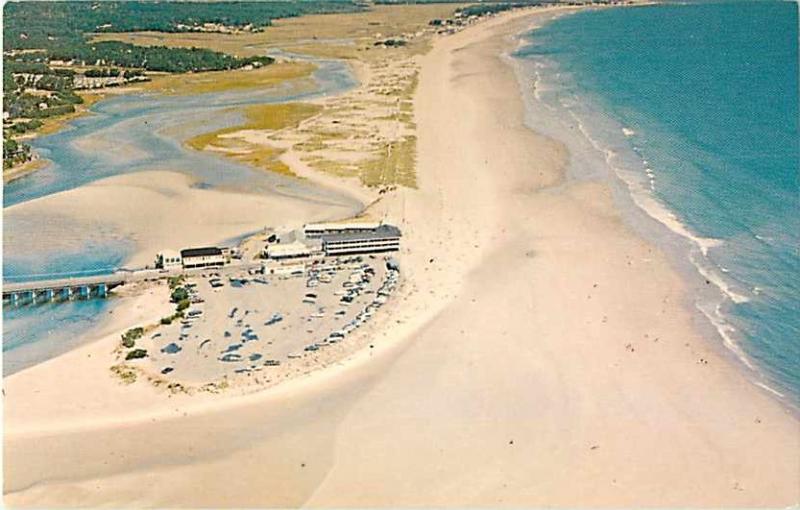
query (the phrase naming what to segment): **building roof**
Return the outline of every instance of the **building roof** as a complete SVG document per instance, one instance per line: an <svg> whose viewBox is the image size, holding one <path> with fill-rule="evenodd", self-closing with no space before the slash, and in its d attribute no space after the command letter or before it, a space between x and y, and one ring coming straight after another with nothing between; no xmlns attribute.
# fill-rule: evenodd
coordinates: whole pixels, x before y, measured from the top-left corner
<svg viewBox="0 0 800 510"><path fill-rule="evenodd" d="M304 232L334 231L357 230L373 230L379 228L381 224L380 222L370 221L349 221L347 222L339 222L317 223L306 224L304 227Z"/></svg>
<svg viewBox="0 0 800 510"><path fill-rule="evenodd" d="M181 250L181 257L185 258L190 257L215 256L222 256L222 250L217 247L202 247L200 248L193 248L185 249Z"/></svg>
<svg viewBox="0 0 800 510"><path fill-rule="evenodd" d="M270 245L266 248L268 257L283 257L296 255L311 254L311 248L305 244L295 240L295 242L287 244L276 244Z"/></svg>
<svg viewBox="0 0 800 510"><path fill-rule="evenodd" d="M333 234L326 234L321 237L324 243L347 241L372 240L386 238L392 238L401 237L401 233L400 229L392 225L383 224L372 230L368 230L353 232L345 232Z"/></svg>

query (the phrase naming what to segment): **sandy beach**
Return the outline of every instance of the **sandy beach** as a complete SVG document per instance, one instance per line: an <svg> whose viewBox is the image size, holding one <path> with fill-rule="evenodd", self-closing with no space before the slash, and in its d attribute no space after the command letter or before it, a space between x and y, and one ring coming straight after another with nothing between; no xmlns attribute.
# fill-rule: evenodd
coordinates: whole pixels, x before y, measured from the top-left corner
<svg viewBox="0 0 800 510"><path fill-rule="evenodd" d="M438 38L423 58L415 100L418 189L399 189L370 209L396 221L404 231L401 274L405 283L381 328L371 331L373 348L359 350L338 364L252 395L170 395L145 385L123 385L109 376L108 367L119 330L146 316L158 319L167 303L147 294L117 322L118 332L5 379L4 500L11 507L99 506L172 507L580 506L639 507L789 506L800 502L800 427L797 418L753 384L715 343L698 332L687 306L687 287L662 253L633 234L616 209L607 182L564 180L568 155L562 146L525 128L518 81L501 54L515 47L514 35L552 13L552 9L505 14L451 36ZM174 206L227 200L215 191L191 200L193 190ZM67 193L95 193L102 183ZM126 180L117 197L131 193ZM165 234L154 228L152 245ZM270 215L271 201L258 214Z"/></svg>

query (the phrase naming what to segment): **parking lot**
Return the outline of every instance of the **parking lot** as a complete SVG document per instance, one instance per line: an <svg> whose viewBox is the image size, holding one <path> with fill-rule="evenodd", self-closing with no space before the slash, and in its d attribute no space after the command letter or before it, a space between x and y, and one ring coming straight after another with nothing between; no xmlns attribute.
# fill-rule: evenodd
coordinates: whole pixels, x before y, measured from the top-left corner
<svg viewBox="0 0 800 510"><path fill-rule="evenodd" d="M148 361L154 370L173 380L191 384L201 384L262 373L296 360L305 358L343 342L377 314L390 298L398 283L399 271L392 259L380 256L359 256L319 260L302 273L279 275L250 274L246 272L223 275L210 271L189 277L183 285L189 292L191 304L182 318L156 328L146 341L151 342Z"/></svg>

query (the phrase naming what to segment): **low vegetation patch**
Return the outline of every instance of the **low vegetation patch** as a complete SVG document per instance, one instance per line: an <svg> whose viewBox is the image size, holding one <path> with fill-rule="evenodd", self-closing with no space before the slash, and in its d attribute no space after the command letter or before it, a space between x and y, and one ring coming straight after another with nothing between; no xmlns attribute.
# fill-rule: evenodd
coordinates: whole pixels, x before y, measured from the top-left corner
<svg viewBox="0 0 800 510"><path fill-rule="evenodd" d="M111 372L118 377L119 377L124 384L130 384L134 383L137 379L137 372L133 369L123 364L115 365L110 368Z"/></svg>
<svg viewBox="0 0 800 510"><path fill-rule="evenodd" d="M186 300L188 303L189 293L185 287L179 286L172 290L170 299L174 303L180 303Z"/></svg>
<svg viewBox="0 0 800 510"><path fill-rule="evenodd" d="M184 315L183 311L177 311L171 315L167 316L164 317L160 319L160 324L163 325L168 325L172 323L174 321L180 319L184 317Z"/></svg>
<svg viewBox="0 0 800 510"><path fill-rule="evenodd" d="M148 356L147 351L148 350L139 348L140 349L135 349L127 353L125 360L129 360L140 359Z"/></svg>
<svg viewBox="0 0 800 510"><path fill-rule="evenodd" d="M416 188L416 176L415 172L416 156L416 136L407 136L398 142L392 143L386 146L379 157L369 161L362 166L360 176L363 183L369 187L397 184L412 188Z"/></svg>
<svg viewBox="0 0 800 510"><path fill-rule="evenodd" d="M142 85L143 90L172 95L183 95L207 93L254 88L266 88L274 86L286 81L308 79L316 67L312 64L307 62L286 62L278 63L252 70L244 69L229 71L216 71L186 74L153 76L152 80Z"/></svg>
<svg viewBox="0 0 800 510"><path fill-rule="evenodd" d="M246 120L245 124L195 136L187 141L187 145L197 150L215 150L223 152L226 156L243 163L266 170L287 175L293 175L290 168L279 159L284 150L262 144L253 144L241 139L229 135L245 130L274 131L298 126L301 122L315 115L321 111L322 107L316 104L298 103L287 103L285 104L273 104L253 105L246 107L243 111Z"/></svg>
<svg viewBox="0 0 800 510"><path fill-rule="evenodd" d="M123 347L128 348L134 347L136 340L142 337L144 333L144 329L141 327L137 327L127 330L122 336L122 343Z"/></svg>
<svg viewBox="0 0 800 510"><path fill-rule="evenodd" d="M171 291L183 284L185 280L185 276L184 275L181 275L177 276L169 277L167 281L168 281L168 285Z"/></svg>

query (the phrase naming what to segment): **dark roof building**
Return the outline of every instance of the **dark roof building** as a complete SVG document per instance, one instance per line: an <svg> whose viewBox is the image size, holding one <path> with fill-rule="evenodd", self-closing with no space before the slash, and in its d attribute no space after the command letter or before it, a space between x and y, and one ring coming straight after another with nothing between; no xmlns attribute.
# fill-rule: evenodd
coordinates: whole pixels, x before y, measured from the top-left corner
<svg viewBox="0 0 800 510"><path fill-rule="evenodd" d="M215 247L203 247L199 248L194 248L184 249L180 252L182 258L193 257L221 256L222 252L221 248Z"/></svg>
<svg viewBox="0 0 800 510"><path fill-rule="evenodd" d="M215 247L202 247L200 248L192 248L181 250L181 256L184 269L185 268L220 267L225 264L225 257L221 248Z"/></svg>

